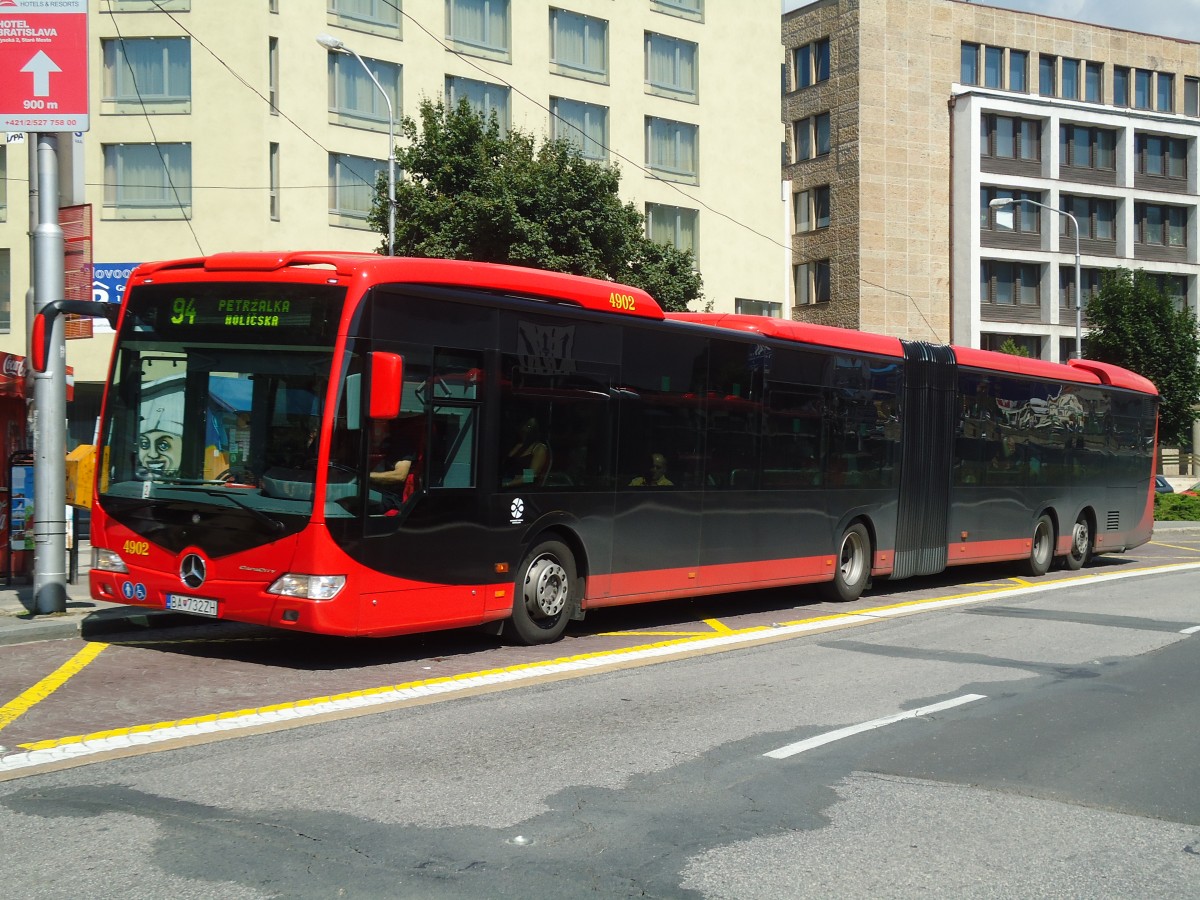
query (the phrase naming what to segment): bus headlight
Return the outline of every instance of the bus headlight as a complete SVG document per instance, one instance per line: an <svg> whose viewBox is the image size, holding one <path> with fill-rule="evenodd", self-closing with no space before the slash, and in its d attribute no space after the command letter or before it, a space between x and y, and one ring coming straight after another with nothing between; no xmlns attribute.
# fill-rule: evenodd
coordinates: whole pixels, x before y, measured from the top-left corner
<svg viewBox="0 0 1200 900"><path fill-rule="evenodd" d="M118 554L113 550L92 546L92 568L109 572L128 573L128 568Z"/></svg>
<svg viewBox="0 0 1200 900"><path fill-rule="evenodd" d="M311 575L287 573L274 581L267 589L268 593L278 594L282 596L302 598L314 600L328 600L334 598L344 586L346 579L344 575Z"/></svg>

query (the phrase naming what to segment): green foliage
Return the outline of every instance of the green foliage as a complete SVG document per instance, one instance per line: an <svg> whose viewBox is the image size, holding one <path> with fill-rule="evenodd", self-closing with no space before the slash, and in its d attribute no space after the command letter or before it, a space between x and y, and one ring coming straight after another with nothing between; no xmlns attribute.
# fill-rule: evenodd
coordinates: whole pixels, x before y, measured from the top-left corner
<svg viewBox="0 0 1200 900"><path fill-rule="evenodd" d="M1020 357L1030 357L1030 352L1026 347L1019 345L1011 338L1007 338L999 347L999 352Z"/></svg>
<svg viewBox="0 0 1200 900"><path fill-rule="evenodd" d="M1192 408L1200 399L1200 338L1194 316L1189 310L1177 310L1169 297L1141 270L1133 272L1123 268L1104 273L1099 292L1088 301L1086 312L1091 329L1085 337L1084 356L1122 366L1151 379L1160 393L1159 442L1170 445L1190 444Z"/></svg>
<svg viewBox="0 0 1200 900"><path fill-rule="evenodd" d="M1156 521L1200 521L1200 497L1193 497L1180 494L1155 494L1154 517Z"/></svg>
<svg viewBox="0 0 1200 900"><path fill-rule="evenodd" d="M647 290L665 310L684 311L689 301L702 297L702 282L691 255L646 238L644 215L631 203L622 203L619 195L620 169L584 159L576 147L564 139L539 142L516 128L503 134L494 115L486 121L464 100L450 110L442 102L422 101L419 112L420 123L406 116L399 126L406 145L397 151L396 161L404 176L396 186L396 254L515 264L617 281ZM373 228L387 235L386 189L381 191L370 221Z"/></svg>

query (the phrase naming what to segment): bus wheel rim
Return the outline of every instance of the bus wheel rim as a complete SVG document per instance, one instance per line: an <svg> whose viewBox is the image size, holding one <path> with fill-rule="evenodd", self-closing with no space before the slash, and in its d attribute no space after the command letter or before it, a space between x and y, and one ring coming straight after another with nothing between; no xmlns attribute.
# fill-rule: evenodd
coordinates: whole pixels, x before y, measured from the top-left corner
<svg viewBox="0 0 1200 900"><path fill-rule="evenodd" d="M1087 552L1090 540L1088 525L1085 519L1080 518L1075 524L1073 531L1073 553L1078 557L1083 557Z"/></svg>
<svg viewBox="0 0 1200 900"><path fill-rule="evenodd" d="M524 587L524 601L531 615L541 618L551 618L558 615L565 607L569 593L568 575L564 567L551 557L541 557L531 564L526 575Z"/></svg>
<svg viewBox="0 0 1200 900"><path fill-rule="evenodd" d="M842 545L840 557L840 568L843 580L850 585L856 583L861 574L862 562L862 549L859 537L855 532L848 533Z"/></svg>

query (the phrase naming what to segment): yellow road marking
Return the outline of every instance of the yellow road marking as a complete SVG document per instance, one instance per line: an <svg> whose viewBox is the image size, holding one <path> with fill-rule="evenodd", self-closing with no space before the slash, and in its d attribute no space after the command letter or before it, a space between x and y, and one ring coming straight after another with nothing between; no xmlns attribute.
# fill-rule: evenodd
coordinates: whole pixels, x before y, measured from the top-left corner
<svg viewBox="0 0 1200 900"><path fill-rule="evenodd" d="M46 698L94 660L109 644L103 643L91 643L56 670L0 709L0 729L4 728L35 705Z"/></svg>
<svg viewBox="0 0 1200 900"><path fill-rule="evenodd" d="M1018 585L1025 587L1029 587L1034 586L1034 583L1024 579L1017 577L1012 577L1007 580Z"/></svg>
<svg viewBox="0 0 1200 900"><path fill-rule="evenodd" d="M1187 551L1195 553L1200 553L1200 547L1189 547L1181 546L1159 542L1150 542L1155 546Z"/></svg>
<svg viewBox="0 0 1200 900"><path fill-rule="evenodd" d="M705 624L709 625L715 632L722 634L733 634L735 631L717 619L704 619Z"/></svg>
<svg viewBox="0 0 1200 900"><path fill-rule="evenodd" d="M28 751L43 750L109 738L143 734L175 727L221 721L253 714L297 709L339 700L375 695L406 689L471 679L502 672L522 672L552 667L567 662L595 659L608 659L619 661L621 656L661 648L679 647L713 638L713 632L688 632L671 640L579 654L535 662L432 678L258 707L107 730L93 733L20 744L21 748ZM1008 587L914 600L864 610L848 611L779 623L770 627L758 626L737 630L729 630L730 635L759 631L770 632L773 628L859 618L892 610L966 599L976 596L1021 591L1028 584L1012 584ZM1194 569L1196 563L1155 566L1139 570L1138 574ZM1104 575L1083 574L1053 580L1054 585L1098 579L1107 580ZM613 632L609 635L637 636L640 632ZM648 636L668 635L672 632L646 632ZM91 645L102 649L106 645Z"/></svg>

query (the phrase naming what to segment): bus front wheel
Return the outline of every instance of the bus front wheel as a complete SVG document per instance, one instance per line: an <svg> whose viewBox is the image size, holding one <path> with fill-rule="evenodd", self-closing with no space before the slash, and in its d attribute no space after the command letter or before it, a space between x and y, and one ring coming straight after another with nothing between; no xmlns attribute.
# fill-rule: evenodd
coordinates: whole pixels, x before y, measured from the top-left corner
<svg viewBox="0 0 1200 900"><path fill-rule="evenodd" d="M1032 576L1040 576L1046 574L1053 560L1054 542L1054 529L1052 519L1047 515L1041 515L1035 525L1031 543L1030 555L1026 563L1026 571Z"/></svg>
<svg viewBox="0 0 1200 900"><path fill-rule="evenodd" d="M559 541L545 541L534 548L526 557L517 573L511 626L520 642L529 645L553 642L562 636L570 618L574 601L572 594L576 580L575 563L571 551Z"/></svg>
<svg viewBox="0 0 1200 900"><path fill-rule="evenodd" d="M1078 570L1089 563L1093 554L1092 532L1087 514L1081 512L1073 528L1071 548L1063 559L1064 567L1068 570Z"/></svg>
<svg viewBox="0 0 1200 900"><path fill-rule="evenodd" d="M859 598L866 586L870 573L871 543L867 528L860 522L855 522L843 534L840 540L833 581L821 584L821 593L829 600L837 602L850 602Z"/></svg>

